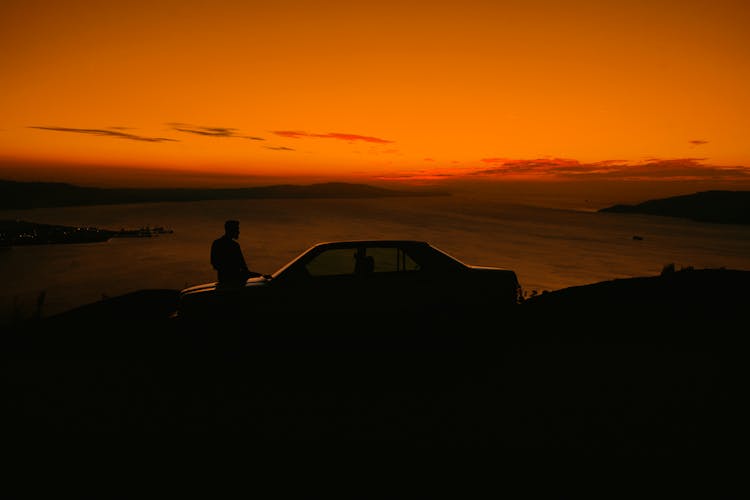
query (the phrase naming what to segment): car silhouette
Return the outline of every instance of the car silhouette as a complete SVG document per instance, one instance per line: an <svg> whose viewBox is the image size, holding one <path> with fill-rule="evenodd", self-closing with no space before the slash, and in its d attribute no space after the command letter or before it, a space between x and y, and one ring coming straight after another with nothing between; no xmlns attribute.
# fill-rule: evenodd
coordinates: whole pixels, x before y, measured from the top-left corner
<svg viewBox="0 0 750 500"><path fill-rule="evenodd" d="M446 310L495 310L517 304L521 297L521 289L515 271L496 268L467 265L426 242L403 240L332 241L316 244L272 274L249 279L243 286L226 286L215 282L190 287L181 291L177 318L189 320L252 319L271 315L278 319L312 316L332 318L363 317L387 317L394 314L401 315L435 313Z"/></svg>

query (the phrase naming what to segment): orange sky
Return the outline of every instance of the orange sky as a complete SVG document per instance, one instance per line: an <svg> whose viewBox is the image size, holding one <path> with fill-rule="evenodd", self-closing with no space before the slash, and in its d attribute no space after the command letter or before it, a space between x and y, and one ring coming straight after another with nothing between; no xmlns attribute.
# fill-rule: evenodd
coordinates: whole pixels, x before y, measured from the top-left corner
<svg viewBox="0 0 750 500"><path fill-rule="evenodd" d="M134 184L122 172L158 184L178 184L190 176L161 177L164 169L191 171L198 176L231 174L232 182L329 178L342 180L427 179L605 179L609 180L684 179L750 184L750 99L750 3L743 1L553 1L321 1L134 0L126 2L34 0L1 0L0 7L0 177L24 178L43 166L48 177L61 176L84 183L92 178L75 166L93 166L101 178L118 171L120 184Z"/></svg>

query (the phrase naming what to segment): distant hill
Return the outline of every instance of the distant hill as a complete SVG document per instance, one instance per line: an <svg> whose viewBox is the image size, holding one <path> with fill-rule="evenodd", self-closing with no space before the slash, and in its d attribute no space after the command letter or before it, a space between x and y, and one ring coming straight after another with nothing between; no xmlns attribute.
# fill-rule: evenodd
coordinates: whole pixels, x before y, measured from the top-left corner
<svg viewBox="0 0 750 500"><path fill-rule="evenodd" d="M30 208L153 202L277 198L377 198L415 196L441 196L449 193L436 191L411 191L386 189L363 184L341 183L323 183L307 185L276 185L257 187L235 188L105 188L83 187L65 183L23 182L0 180L0 208Z"/></svg>
<svg viewBox="0 0 750 500"><path fill-rule="evenodd" d="M632 213L667 216L680 217L702 222L737 224L750 224L750 191L722 191L716 190L647 201L636 205L616 205L598 210L599 212Z"/></svg>

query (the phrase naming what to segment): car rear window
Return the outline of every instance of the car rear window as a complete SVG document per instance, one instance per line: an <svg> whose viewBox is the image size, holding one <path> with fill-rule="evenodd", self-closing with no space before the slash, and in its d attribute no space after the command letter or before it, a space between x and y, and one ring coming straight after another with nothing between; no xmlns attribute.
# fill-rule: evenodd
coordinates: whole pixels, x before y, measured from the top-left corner
<svg viewBox="0 0 750 500"><path fill-rule="evenodd" d="M367 256L372 257L374 261L374 273L403 272L416 271L420 270L420 266L407 254L402 249L395 247L371 247L366 249Z"/></svg>

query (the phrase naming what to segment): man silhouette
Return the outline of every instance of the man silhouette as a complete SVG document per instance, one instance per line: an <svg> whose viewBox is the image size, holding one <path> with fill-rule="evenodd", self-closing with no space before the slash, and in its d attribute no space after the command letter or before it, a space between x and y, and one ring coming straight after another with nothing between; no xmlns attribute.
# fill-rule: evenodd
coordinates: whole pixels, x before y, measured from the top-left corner
<svg viewBox="0 0 750 500"><path fill-rule="evenodd" d="M239 221L235 220L227 220L224 225L225 234L213 241L211 248L211 255L210 259L213 267L217 272L219 285L240 286L244 285L248 278L253 277L260 276L260 274L249 271L240 246L236 240L239 236L240 231L239 226Z"/></svg>

